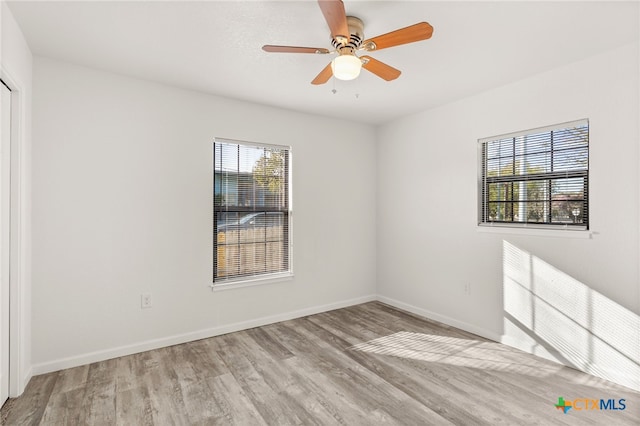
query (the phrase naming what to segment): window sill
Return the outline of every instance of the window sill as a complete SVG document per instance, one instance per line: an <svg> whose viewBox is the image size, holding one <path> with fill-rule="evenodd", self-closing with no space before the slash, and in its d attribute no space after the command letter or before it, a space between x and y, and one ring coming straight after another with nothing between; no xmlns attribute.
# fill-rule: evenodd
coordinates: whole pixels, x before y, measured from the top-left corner
<svg viewBox="0 0 640 426"><path fill-rule="evenodd" d="M587 230L581 230L566 228L557 229L534 227L513 227L497 225L479 225L476 227L478 232L483 233L517 235L538 236L543 237L564 238L587 239L592 239L592 236L597 233Z"/></svg>
<svg viewBox="0 0 640 426"><path fill-rule="evenodd" d="M273 274L256 277L244 278L221 283L209 284L209 287L215 292L262 285L271 284L292 280L295 275L291 272L286 272L288 273Z"/></svg>

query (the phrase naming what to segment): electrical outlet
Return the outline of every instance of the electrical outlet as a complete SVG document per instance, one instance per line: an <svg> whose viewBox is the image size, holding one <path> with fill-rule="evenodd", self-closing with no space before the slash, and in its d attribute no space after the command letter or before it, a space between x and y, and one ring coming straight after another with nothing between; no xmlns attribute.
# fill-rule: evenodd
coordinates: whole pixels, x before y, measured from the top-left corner
<svg viewBox="0 0 640 426"><path fill-rule="evenodd" d="M466 295L470 295L471 293L471 283L465 283L464 288L464 294Z"/></svg>
<svg viewBox="0 0 640 426"><path fill-rule="evenodd" d="M150 308L153 306L152 297L151 293L142 293L141 296L141 308Z"/></svg>

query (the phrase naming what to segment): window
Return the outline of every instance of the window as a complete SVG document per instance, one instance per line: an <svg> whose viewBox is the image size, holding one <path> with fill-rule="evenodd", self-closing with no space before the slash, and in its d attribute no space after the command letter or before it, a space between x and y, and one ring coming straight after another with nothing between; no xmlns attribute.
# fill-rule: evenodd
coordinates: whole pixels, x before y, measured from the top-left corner
<svg viewBox="0 0 640 426"><path fill-rule="evenodd" d="M214 175L213 224L214 233L213 272L214 285L260 278L267 278L291 274L290 235L291 203L290 198L290 172L291 152L289 147L233 141L215 138L213 153Z"/></svg>
<svg viewBox="0 0 640 426"><path fill-rule="evenodd" d="M584 230L589 229L588 198L589 138L588 119L479 140L479 225L492 225L552 228L559 227Z"/></svg>

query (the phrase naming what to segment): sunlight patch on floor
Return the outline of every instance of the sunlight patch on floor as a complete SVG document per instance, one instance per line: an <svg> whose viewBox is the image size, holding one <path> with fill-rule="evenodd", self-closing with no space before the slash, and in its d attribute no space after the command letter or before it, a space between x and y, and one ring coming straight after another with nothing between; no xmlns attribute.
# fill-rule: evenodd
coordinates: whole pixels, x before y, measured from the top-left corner
<svg viewBox="0 0 640 426"><path fill-rule="evenodd" d="M499 343L412 332L403 331L355 345L349 349L368 353L398 357L421 361L438 363L461 367L465 367L514 373L538 377L545 377L555 373L563 367L537 363L523 364L523 359L513 360L514 351Z"/></svg>

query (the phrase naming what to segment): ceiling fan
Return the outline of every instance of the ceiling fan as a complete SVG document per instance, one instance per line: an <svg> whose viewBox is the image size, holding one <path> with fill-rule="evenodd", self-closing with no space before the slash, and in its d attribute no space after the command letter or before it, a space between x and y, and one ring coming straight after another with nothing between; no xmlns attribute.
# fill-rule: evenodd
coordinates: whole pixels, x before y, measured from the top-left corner
<svg viewBox="0 0 640 426"><path fill-rule="evenodd" d="M323 48L288 46L265 45L261 48L267 52L289 53L338 54L315 78L311 83L315 85L324 84L333 76L341 80L351 80L358 77L362 67L386 81L390 81L399 77L401 71L390 66L367 55L357 56L355 52L363 50L369 52L428 39L432 36L433 27L425 21L369 39L364 39L364 24L358 17L347 16L342 0L318 0L318 3L331 32L332 44L335 50Z"/></svg>

